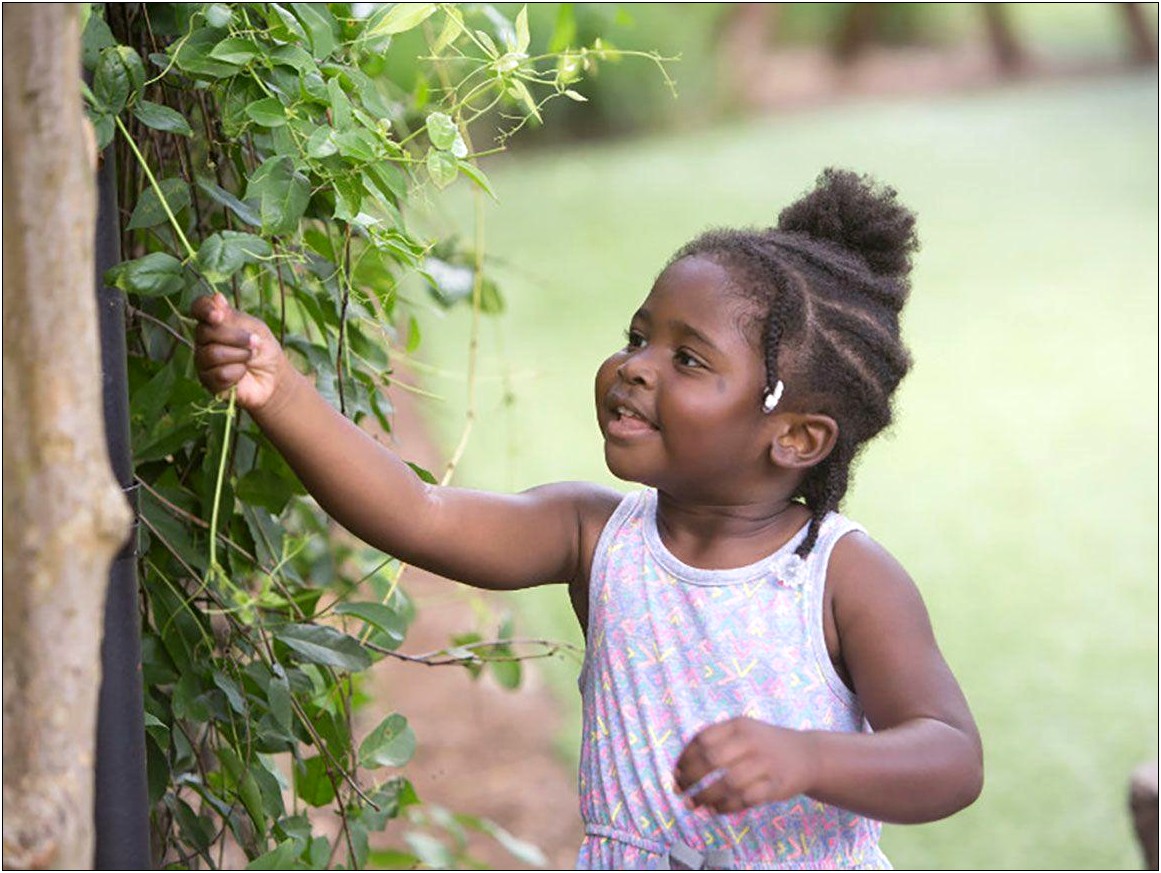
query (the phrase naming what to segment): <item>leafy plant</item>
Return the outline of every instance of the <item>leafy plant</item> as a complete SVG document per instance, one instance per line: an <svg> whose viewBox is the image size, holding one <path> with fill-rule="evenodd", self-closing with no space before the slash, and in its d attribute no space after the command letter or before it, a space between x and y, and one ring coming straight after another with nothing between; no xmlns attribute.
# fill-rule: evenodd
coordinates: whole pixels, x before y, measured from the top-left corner
<svg viewBox="0 0 1161 873"><path fill-rule="evenodd" d="M373 860L403 866L463 861L463 829L487 832L527 858L536 852L489 823L422 806L402 773L417 742L403 714L392 713L359 741L353 727L362 673L381 657L491 669L504 686L518 685L521 644L505 626L495 641L468 634L446 650L419 656L399 653L415 608L398 582L402 566L335 533L264 435L224 397L211 402L195 379L188 307L197 296L217 291L267 322L326 397L348 417L390 431L392 364L413 352L420 338L404 283L419 279L440 305L470 305L476 313L501 309L499 290L484 274L482 248L418 235L407 223L408 205L464 179L480 197L494 194L472 141L473 123L500 118L500 144L553 98L584 99L574 88L584 72L616 53L597 44L530 57L526 10L510 21L490 7L441 4L109 4L109 20L85 6L84 59L92 84L84 88L100 147L117 140L124 260L105 279L128 294L131 420L140 501L143 641L149 783L157 858L171 867L217 867L238 862L237 846L252 869L365 866L372 857L368 837L402 814L451 840L449 845L418 829L398 849L378 851ZM418 86L404 91L383 74L394 39L421 30L429 47ZM342 828L334 839L314 824L323 807L336 813ZM531 641L543 656L559 647Z"/></svg>

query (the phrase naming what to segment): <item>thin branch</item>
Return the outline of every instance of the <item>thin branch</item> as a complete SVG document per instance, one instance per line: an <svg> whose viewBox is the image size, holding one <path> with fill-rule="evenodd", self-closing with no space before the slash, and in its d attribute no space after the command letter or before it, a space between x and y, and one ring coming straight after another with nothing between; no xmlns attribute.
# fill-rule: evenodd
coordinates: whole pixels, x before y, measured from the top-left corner
<svg viewBox="0 0 1161 873"><path fill-rule="evenodd" d="M449 647L418 655L410 655L368 642L363 642L364 646L383 655L403 661L431 667L438 666L474 666L490 663L515 662L548 658L564 652L583 657L583 649L568 642L539 639L506 639L500 640L483 641L457 646ZM484 654L477 654L475 650L491 648L510 648L514 646L539 646L545 651L526 655L510 655L491 657ZM456 655L456 651L465 651L467 655Z"/></svg>
<svg viewBox="0 0 1161 873"><path fill-rule="evenodd" d="M137 308L126 302L126 311L132 316L149 322L171 334L175 339L185 345L190 349L194 349L194 343L171 327L170 325L141 309Z"/></svg>

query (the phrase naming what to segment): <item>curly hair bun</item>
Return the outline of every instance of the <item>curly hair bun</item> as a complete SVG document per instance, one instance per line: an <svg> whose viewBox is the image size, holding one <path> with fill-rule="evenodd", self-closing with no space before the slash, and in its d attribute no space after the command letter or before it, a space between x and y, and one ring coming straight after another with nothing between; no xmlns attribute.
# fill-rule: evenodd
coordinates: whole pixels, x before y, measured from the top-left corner
<svg viewBox="0 0 1161 873"><path fill-rule="evenodd" d="M819 240L829 241L861 256L873 272L884 276L905 277L911 268L911 255L919 246L915 231L915 214L896 201L896 191L889 187L880 187L868 176L861 176L849 170L826 168L818 178L815 188L779 213L777 228L781 231L802 233Z"/></svg>

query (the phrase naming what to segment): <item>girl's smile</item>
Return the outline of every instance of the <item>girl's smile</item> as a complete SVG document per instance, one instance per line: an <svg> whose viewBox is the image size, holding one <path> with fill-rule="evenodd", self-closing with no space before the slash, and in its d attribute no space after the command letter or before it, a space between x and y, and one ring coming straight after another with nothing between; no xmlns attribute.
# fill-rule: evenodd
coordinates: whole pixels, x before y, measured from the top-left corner
<svg viewBox="0 0 1161 873"><path fill-rule="evenodd" d="M609 393L606 399L608 407L612 415L606 426L606 438L622 441L645 437L657 432L660 428L650 419L650 414L640 409L627 397L625 392L614 388Z"/></svg>
<svg viewBox="0 0 1161 873"><path fill-rule="evenodd" d="M694 257L679 260L664 271L630 324L627 345L607 359L598 370L596 381L598 422L605 439L606 460L611 471L621 478L695 497L750 491L761 479L760 470L768 461L768 445L763 439L761 401L766 372L753 343L744 331L750 305L730 290L728 273L711 260Z"/></svg>

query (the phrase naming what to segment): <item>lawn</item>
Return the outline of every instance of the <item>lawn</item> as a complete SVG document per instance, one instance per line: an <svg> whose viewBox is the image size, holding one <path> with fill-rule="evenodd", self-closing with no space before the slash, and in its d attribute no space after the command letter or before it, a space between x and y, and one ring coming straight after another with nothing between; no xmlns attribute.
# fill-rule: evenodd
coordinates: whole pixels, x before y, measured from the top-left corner
<svg viewBox="0 0 1161 873"><path fill-rule="evenodd" d="M1158 405L1157 82L1154 74L1023 86L935 99L856 104L715 126L699 132L499 158L486 167L503 203L486 208L486 248L508 303L504 317L483 323L477 423L458 481L506 491L560 478L608 481L592 409L592 377L599 362L622 342L626 323L671 251L709 225L767 223L829 164L852 167L887 180L919 214L922 243L904 325L917 365L897 396L897 425L866 453L844 508L903 560L925 594L941 645L971 702L985 740L987 784L982 798L966 812L933 826L886 828L883 845L896 866L908 868L1125 868L1139 865L1126 807L1127 776L1134 764L1157 756ZM468 314L431 312L422 319L428 359L444 376L429 376L427 387L445 399L432 407L440 434L450 443L462 427ZM518 597L522 634L579 639L563 591L554 587ZM549 673L563 705L576 711L575 663L561 663ZM466 195L460 210L434 220L469 224ZM580 729L574 727L561 746L575 757Z"/></svg>

